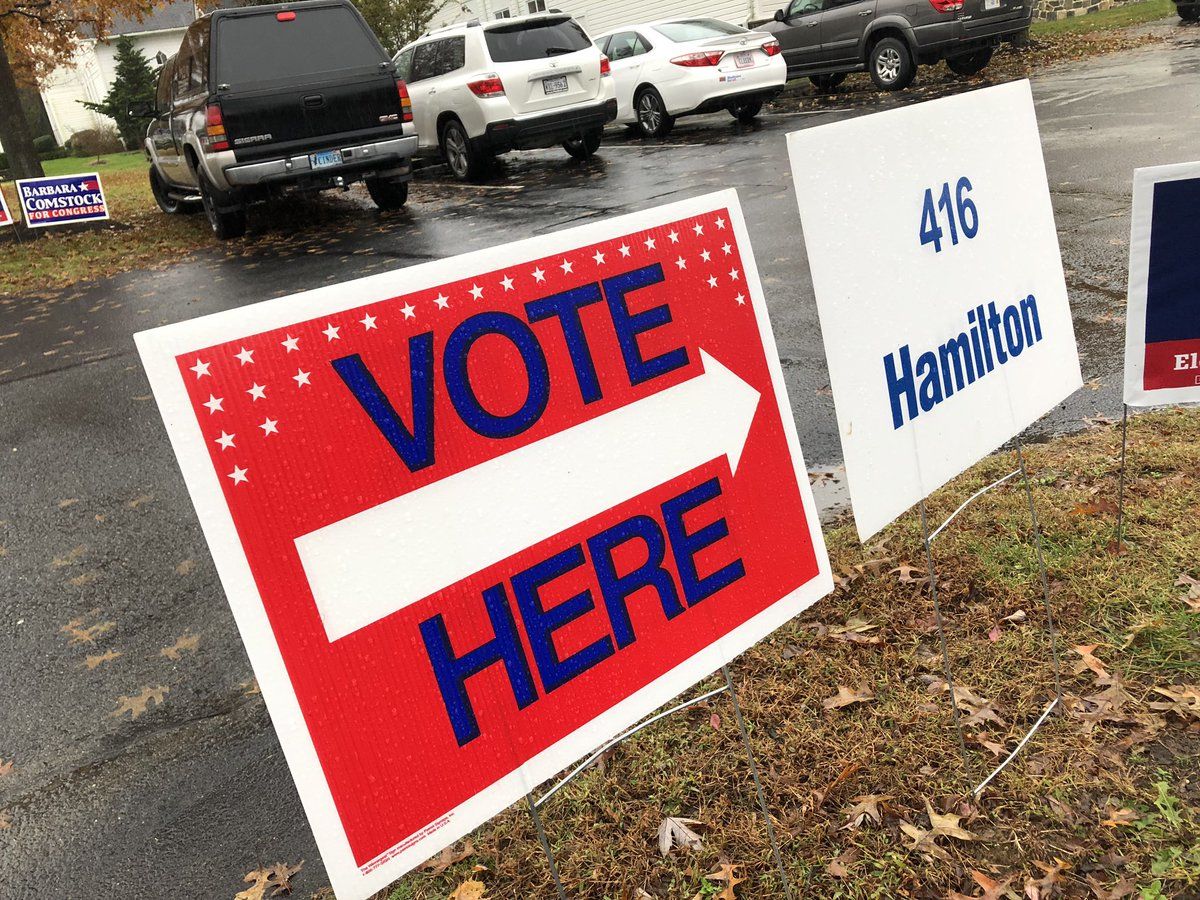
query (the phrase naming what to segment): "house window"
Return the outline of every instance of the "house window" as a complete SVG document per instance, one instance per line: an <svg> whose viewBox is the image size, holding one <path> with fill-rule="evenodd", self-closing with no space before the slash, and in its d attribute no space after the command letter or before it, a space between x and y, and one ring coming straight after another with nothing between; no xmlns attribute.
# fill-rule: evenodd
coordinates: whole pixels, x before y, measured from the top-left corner
<svg viewBox="0 0 1200 900"><path fill-rule="evenodd" d="M548 11L547 8L546 0L527 0L527 9L530 14Z"/></svg>
<svg viewBox="0 0 1200 900"><path fill-rule="evenodd" d="M499 10L495 11L494 16L495 19L506 19L511 18L511 11L506 8Z"/></svg>

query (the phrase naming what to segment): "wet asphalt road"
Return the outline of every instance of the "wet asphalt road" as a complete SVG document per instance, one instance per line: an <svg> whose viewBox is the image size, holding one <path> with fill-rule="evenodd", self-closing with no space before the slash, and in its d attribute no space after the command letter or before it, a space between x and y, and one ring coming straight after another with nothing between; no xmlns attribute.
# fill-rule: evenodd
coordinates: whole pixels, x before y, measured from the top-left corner
<svg viewBox="0 0 1200 900"><path fill-rule="evenodd" d="M307 861L296 883L300 897L325 884L320 862L133 348L131 334L146 327L479 247L734 185L740 189L809 468L837 465L839 453L818 328L786 161L784 133L853 113L836 111L771 117L744 134L721 115L684 121L666 144L645 146L614 132L600 159L580 166L553 151L510 158L500 179L479 188L438 185L436 169L423 175L409 210L385 216L326 202L284 209L305 224L254 220L265 237L236 252L207 252L163 271L138 272L44 296L0 301L0 699L0 898L229 897L244 887L241 876L264 863ZM1034 80L1038 110L1087 386L1039 427L1046 432L1078 426L1083 417L1118 414L1131 168L1200 157L1200 28L1159 45L1071 65Z"/></svg>

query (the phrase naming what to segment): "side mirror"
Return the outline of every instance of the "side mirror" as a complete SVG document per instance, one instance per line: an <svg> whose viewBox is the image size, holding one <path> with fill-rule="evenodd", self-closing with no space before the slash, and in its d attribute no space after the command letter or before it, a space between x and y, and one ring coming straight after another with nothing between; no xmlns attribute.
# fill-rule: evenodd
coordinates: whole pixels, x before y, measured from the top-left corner
<svg viewBox="0 0 1200 900"><path fill-rule="evenodd" d="M774 21L782 23L786 21L785 13L783 9L777 9L774 15Z"/></svg>
<svg viewBox="0 0 1200 900"><path fill-rule="evenodd" d="M131 118L140 119L152 119L157 118L158 114L156 109L153 103L143 101L129 104L127 108L127 113Z"/></svg>

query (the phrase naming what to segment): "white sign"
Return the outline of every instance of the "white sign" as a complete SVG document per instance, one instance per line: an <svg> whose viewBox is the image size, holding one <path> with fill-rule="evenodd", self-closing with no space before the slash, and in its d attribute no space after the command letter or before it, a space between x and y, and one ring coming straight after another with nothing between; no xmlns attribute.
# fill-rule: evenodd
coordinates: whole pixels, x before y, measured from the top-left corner
<svg viewBox="0 0 1200 900"><path fill-rule="evenodd" d="M1023 81L790 133L787 141L827 356L853 508L860 537L865 541L909 507L1037 420L1081 385L1079 363L1029 82Z"/></svg>
<svg viewBox="0 0 1200 900"><path fill-rule="evenodd" d="M1124 403L1135 407L1200 401L1200 161L1136 170L1134 174L1125 363Z"/></svg>

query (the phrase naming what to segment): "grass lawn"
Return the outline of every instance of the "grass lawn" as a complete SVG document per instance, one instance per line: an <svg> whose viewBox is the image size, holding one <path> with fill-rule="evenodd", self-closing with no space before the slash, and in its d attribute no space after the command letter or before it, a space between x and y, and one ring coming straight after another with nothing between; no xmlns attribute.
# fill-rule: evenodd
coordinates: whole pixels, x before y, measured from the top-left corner
<svg viewBox="0 0 1200 900"><path fill-rule="evenodd" d="M967 756L965 763L953 727L916 513L907 514L868 547L860 546L849 522L826 531L840 589L740 657L732 666L793 887L800 898L923 899L1200 898L1200 443L1200 408L1143 414L1131 420L1126 555L1112 555L1120 431L1111 424L1025 450L1044 539L1054 616L1061 633L1064 702L1012 763L976 800L969 792L1021 738L1055 695L1044 608L1024 490L1015 478L978 500L938 539L934 552L960 707L966 720ZM720 697L660 721L616 748L541 808L570 896L582 900L775 900L782 897L729 699ZM522 803L379 896L391 900L439 900L457 897L548 898L555 895L527 812ZM1012 452L987 459L929 500L930 516L938 523L973 492L1015 468ZM694 820L700 845L660 854L657 833L666 816ZM721 683L716 676L695 687L692 697ZM713 878L726 865L740 884Z"/></svg>
<svg viewBox="0 0 1200 900"><path fill-rule="evenodd" d="M1133 26L1175 15L1175 6L1172 0L1141 0L1136 2L1088 14L1053 21L1037 22L1032 25L1030 31L1033 38L1073 33L1078 34Z"/></svg>

